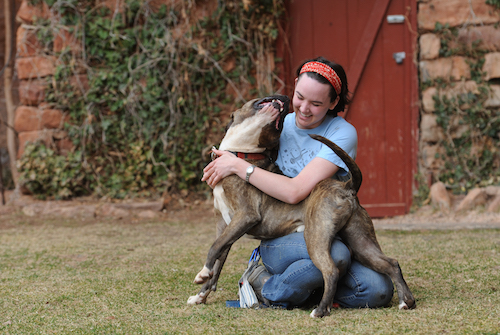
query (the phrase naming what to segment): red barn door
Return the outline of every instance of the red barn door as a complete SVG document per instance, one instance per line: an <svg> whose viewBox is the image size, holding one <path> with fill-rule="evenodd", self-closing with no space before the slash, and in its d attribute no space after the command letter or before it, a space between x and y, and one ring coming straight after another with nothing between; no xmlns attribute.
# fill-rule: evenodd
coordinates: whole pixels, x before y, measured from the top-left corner
<svg viewBox="0 0 500 335"><path fill-rule="evenodd" d="M413 57L416 40L416 0L290 0L287 3L287 37L288 47L283 54L288 88L291 93L296 67L305 59L322 56L340 63L346 69L350 90L353 94L353 101L343 116L356 127L359 139L357 160L364 177L359 196L361 204L367 209L370 215L376 217L400 215L407 213L411 204L413 180L416 168L418 105L418 92L417 69Z"/></svg>

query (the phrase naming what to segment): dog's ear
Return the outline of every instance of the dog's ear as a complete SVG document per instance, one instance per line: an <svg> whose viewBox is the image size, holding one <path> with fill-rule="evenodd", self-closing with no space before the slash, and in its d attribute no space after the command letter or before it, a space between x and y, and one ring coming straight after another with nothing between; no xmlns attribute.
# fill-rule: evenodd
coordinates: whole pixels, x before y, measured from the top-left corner
<svg viewBox="0 0 500 335"><path fill-rule="evenodd" d="M231 113L229 122L227 124L225 128L225 132L227 132L229 128L230 128L234 121L234 113L235 112Z"/></svg>

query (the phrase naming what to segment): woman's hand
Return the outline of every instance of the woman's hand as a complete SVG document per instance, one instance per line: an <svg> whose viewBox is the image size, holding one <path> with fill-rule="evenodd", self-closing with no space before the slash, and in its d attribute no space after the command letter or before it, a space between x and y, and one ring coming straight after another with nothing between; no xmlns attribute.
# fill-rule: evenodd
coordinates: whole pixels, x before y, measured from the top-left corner
<svg viewBox="0 0 500 335"><path fill-rule="evenodd" d="M211 151L218 156L218 157L206 166L203 171L204 173L201 181L206 181L208 185L212 188L216 186L219 181L228 176L236 173L234 168L237 163L239 159L233 154L227 151L216 150L215 148Z"/></svg>

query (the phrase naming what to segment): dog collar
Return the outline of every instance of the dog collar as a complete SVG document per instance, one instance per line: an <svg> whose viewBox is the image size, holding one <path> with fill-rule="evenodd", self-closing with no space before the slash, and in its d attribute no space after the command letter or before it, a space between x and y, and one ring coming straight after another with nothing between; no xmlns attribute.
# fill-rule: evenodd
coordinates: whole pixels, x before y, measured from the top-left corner
<svg viewBox="0 0 500 335"><path fill-rule="evenodd" d="M247 153L228 151L230 152L239 158L245 159L258 160L266 159L269 157L261 153ZM212 151L211 156L212 161L219 157L213 152ZM215 147L212 148L215 149Z"/></svg>
<svg viewBox="0 0 500 335"><path fill-rule="evenodd" d="M245 159L260 160L265 159L268 157L263 154L259 153L247 153L235 152L231 152L234 154L239 158Z"/></svg>

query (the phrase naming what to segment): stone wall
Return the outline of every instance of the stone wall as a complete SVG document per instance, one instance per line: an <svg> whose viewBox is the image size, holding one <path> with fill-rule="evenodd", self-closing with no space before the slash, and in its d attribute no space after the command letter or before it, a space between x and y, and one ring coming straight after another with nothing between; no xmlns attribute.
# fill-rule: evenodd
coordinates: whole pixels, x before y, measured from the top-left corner
<svg viewBox="0 0 500 335"><path fill-rule="evenodd" d="M460 96L467 96L468 93L479 94L478 84L489 88L490 94L483 107L494 110L500 108L500 86L496 81L500 76L500 30L497 26L500 21L500 11L492 6L486 4L485 0L428 0L419 2L418 10L419 46L419 60L420 82L423 89L421 93L421 115L419 153L420 157L420 172L427 177L429 181L436 181L443 163L444 148L441 141L446 137L457 138L469 130L469 125L462 122L458 118L452 121L447 133L438 125L435 107L435 97L445 97L449 100L458 100ZM477 63L479 59L473 59L474 50L481 50L477 57L484 57L482 81L472 76L470 64ZM444 44L442 37L435 25L455 30L453 38ZM446 55L445 50L462 50L454 55ZM422 84L432 82L430 88Z"/></svg>
<svg viewBox="0 0 500 335"><path fill-rule="evenodd" d="M44 101L46 88L53 76L57 66L57 60L55 56L68 49L78 57L81 52L81 41L76 40L68 31L62 29L56 32L49 51L36 37L36 27L32 24L37 18L48 19L57 22L59 14L51 12L45 2L41 1L34 5L28 0L22 0L16 15L16 19L20 24L16 35L17 51L15 67L20 86L18 90L20 103L16 110L15 122L14 126L18 134L18 159L23 155L26 144L37 141L42 141L48 146L55 147L63 154L72 148L72 143L63 129L64 123L68 118L63 111L51 108L49 104ZM88 89L88 81L86 75L77 72L70 81L76 90L81 90L84 94ZM197 7L193 14L197 18L201 18L209 12L215 10L210 4L218 4L214 1L200 1L201 5ZM148 5L154 10L159 8L161 4L176 5L182 0L151 0ZM109 7L113 11L123 9L115 6L123 2L112 0L101 1L101 5ZM178 29L189 29L183 26Z"/></svg>
<svg viewBox="0 0 500 335"><path fill-rule="evenodd" d="M431 181L436 179L443 164L442 154L444 150L441 142L445 136L459 136L468 130L467 125L457 121L451 134L445 134L438 124L434 101L434 96L446 96L450 99L470 92L478 94L478 82L473 80L468 56L460 55L442 56L443 47L441 38L435 30L437 23L459 29L455 42L471 48L477 47L487 51L482 69L485 73L484 80L491 88L490 96L484 108L500 108L500 86L494 82L500 78L500 30L497 26L500 21L499 11L482 0L418 0L419 66L421 84L427 82L435 82L441 79L450 85L434 85L423 88L421 94L421 115L419 159L419 172ZM68 32L62 31L56 35L49 52L44 51L44 47L37 39L32 24L36 17L55 19L45 4L30 5L28 0L23 0L17 14L17 19L21 24L17 32L17 47L16 70L19 81L19 95L20 103L16 111L15 127L19 134L19 145L18 158L23 154L26 143L38 140L54 145L63 152L71 148L71 142L62 128L66 118L62 111L54 109L44 102L45 90L55 70L57 61L52 55L68 47L78 53L79 44ZM85 85L86 78L76 74L74 79L75 87Z"/></svg>
<svg viewBox="0 0 500 335"><path fill-rule="evenodd" d="M48 104L44 102L45 96L45 90L48 84L48 80L54 75L57 59L47 53L42 44L38 41L32 23L38 18L49 19L51 15L47 5L43 2L33 6L29 1L23 0L17 13L16 20L21 23L17 30L16 39L17 52L15 65L17 77L19 81L19 99L20 103L17 107L16 111L14 127L18 133L19 146L18 153L18 158L23 154L26 144L30 142L42 141L47 145L54 145L63 152L71 148L71 143L63 129L65 117L62 111L50 108ZM67 46L66 40L59 38L52 45L55 52L61 50Z"/></svg>

